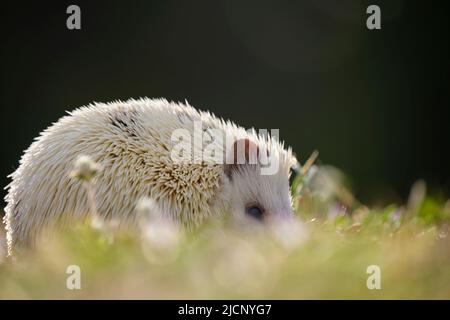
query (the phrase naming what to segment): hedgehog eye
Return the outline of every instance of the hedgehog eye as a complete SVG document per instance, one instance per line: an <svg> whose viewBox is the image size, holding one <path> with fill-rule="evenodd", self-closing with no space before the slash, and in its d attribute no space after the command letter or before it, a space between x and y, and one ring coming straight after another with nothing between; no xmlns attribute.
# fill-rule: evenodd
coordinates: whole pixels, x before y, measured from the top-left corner
<svg viewBox="0 0 450 320"><path fill-rule="evenodd" d="M255 205L251 205L246 208L246 214L247 214L253 218L257 219L258 220L262 220L263 216L263 211L259 206Z"/></svg>

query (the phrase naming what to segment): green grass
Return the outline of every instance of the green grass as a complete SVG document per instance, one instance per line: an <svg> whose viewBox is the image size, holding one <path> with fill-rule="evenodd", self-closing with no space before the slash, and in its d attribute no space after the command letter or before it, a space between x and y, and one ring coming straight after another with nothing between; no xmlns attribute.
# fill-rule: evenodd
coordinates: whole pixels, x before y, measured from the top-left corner
<svg viewBox="0 0 450 320"><path fill-rule="evenodd" d="M310 171L306 176L299 175L293 183L296 215L304 224L276 224L266 227L244 227L228 221L212 221L192 233L181 232L155 222L145 226L151 236L143 236L141 230L113 233L86 225L76 226L33 251L24 253L14 261L5 260L0 265L0 298L64 298L193 298L273 298L277 299L332 298L383 299L450 298L450 239L449 235L450 203L443 198L426 196L424 184L418 183L413 187L409 201L404 205L391 205L381 208L368 208L358 202L345 187L342 174L332 168L324 167ZM81 267L81 290L67 290L66 285L66 267L75 264ZM379 265L381 272L381 290L369 290L365 284L369 275L366 271L369 265Z"/></svg>

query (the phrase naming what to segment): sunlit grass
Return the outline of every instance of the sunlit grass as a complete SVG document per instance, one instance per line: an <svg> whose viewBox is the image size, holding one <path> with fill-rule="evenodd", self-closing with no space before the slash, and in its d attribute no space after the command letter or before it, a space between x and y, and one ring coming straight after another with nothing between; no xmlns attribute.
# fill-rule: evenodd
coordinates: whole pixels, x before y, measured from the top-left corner
<svg viewBox="0 0 450 320"><path fill-rule="evenodd" d="M300 174L293 183L294 201L297 217L296 223L274 223L268 226L242 226L227 220L213 221L190 233L163 225L161 221L147 221L141 229L125 232L111 233L87 224L76 226L43 244L33 251L24 253L14 261L7 260L0 264L0 298L240 298L357 298L364 299L407 298L450 298L450 239L449 234L450 202L426 195L424 184L420 182L413 186L409 200L404 206L392 205L381 208L368 208L357 201L346 188L343 175L333 168L313 167L306 175ZM81 290L66 289L66 270L68 265L78 265L81 269ZM381 270L381 290L368 290L366 283L369 276L366 272L369 265L378 265Z"/></svg>

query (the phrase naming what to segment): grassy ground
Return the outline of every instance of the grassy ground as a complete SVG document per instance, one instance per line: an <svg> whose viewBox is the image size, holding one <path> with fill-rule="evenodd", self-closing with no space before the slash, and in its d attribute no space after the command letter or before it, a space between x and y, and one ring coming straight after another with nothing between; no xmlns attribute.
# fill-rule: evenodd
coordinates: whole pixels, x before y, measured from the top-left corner
<svg viewBox="0 0 450 320"><path fill-rule="evenodd" d="M293 184L295 205L297 217L296 223L275 223L269 226L244 227L228 221L213 221L191 233L181 232L174 226L161 221L147 221L140 230L124 233L111 233L110 226L78 225L32 252L25 253L15 261L4 260L0 265L0 298L234 298L355 298L359 299L422 298L450 298L450 239L449 235L450 203L444 199L426 196L424 184L418 183L413 186L409 201L403 206L393 205L382 208L368 208L358 202L345 187L341 174L335 168L314 168L306 175L299 175ZM69 290L66 286L68 265L79 265L81 273L81 290ZM371 264L379 267L381 289L368 290L367 281L370 276L366 271Z"/></svg>

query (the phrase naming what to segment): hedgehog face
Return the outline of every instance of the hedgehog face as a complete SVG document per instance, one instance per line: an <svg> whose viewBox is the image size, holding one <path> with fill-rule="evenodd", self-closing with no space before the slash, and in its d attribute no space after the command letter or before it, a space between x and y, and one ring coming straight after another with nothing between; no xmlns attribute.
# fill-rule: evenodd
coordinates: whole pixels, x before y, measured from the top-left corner
<svg viewBox="0 0 450 320"><path fill-rule="evenodd" d="M262 221L267 221L276 218L290 217L293 215L291 207L291 201L289 187L288 173L281 173L274 175L261 175L259 166L255 165L239 165L232 173L230 181L232 213L240 220L242 217L251 218Z"/></svg>
<svg viewBox="0 0 450 320"><path fill-rule="evenodd" d="M225 165L225 173L228 178L227 182L229 185L230 194L231 210L234 216L239 219L252 219L262 221L269 221L278 218L288 218L293 216L289 183L289 172L293 158L285 150L275 148L270 151L275 152L279 152L284 153L276 155L278 159L281 159L279 167L275 174L265 175L261 173L261 166L259 163L255 164L248 160L252 158L248 155L249 148L253 143L245 138L245 159L244 163L238 164L236 163ZM233 159L237 160L235 146L233 146ZM253 146L255 150L259 150L257 146Z"/></svg>

